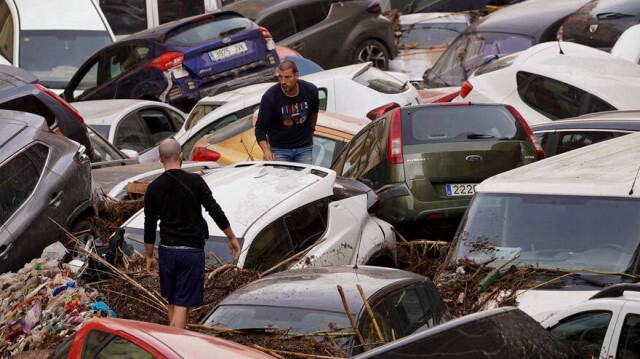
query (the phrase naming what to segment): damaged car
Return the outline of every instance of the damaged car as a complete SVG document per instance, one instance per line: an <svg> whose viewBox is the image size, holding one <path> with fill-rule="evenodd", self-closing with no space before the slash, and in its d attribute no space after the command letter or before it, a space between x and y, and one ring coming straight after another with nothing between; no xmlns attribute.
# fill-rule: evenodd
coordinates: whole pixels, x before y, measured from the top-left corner
<svg viewBox="0 0 640 359"><path fill-rule="evenodd" d="M366 264L392 267L396 265L396 238L389 224L372 215L377 204L376 196L369 188L357 181L337 177L334 171L321 167L285 162L247 162L208 171L203 178L212 191L213 196L225 213L241 247L241 252L237 266L260 271L268 270L297 254L296 260L290 263L293 267L322 266L345 264ZM228 247L228 239L204 209L202 210L210 233L204 248L207 257L217 257L224 263L232 260ZM126 242L143 252L144 223L145 217L142 209L122 225Z"/></svg>
<svg viewBox="0 0 640 359"><path fill-rule="evenodd" d="M39 257L46 246L57 241L64 241L64 232L58 226L70 231L79 227L84 218L98 214L93 198L89 159L85 152L85 147L75 142L51 132L44 118L28 113L0 110L0 272L14 271L22 268L24 264L33 258Z"/></svg>
<svg viewBox="0 0 640 359"><path fill-rule="evenodd" d="M299 269L268 275L234 291L212 310L202 323L213 327L267 332L285 329L290 335L316 333L315 340L326 341L326 333L335 337L334 342L348 355L354 355L377 345L410 335L419 328L436 326L449 320L450 315L443 300L431 280L421 275L397 269L363 266L333 266L329 267ZM345 305L352 314L363 341L358 340L345 310ZM365 308L364 297L371 311ZM337 283L341 286L342 295L337 288ZM363 290L360 294L358 286Z"/></svg>
<svg viewBox="0 0 640 359"><path fill-rule="evenodd" d="M273 39L269 31L233 11L222 11L184 19L139 32L98 51L81 66L70 81L64 92L65 99L70 102L103 99L146 99L170 103L187 113L201 96L258 82L271 81L274 77L275 68L279 62Z"/></svg>

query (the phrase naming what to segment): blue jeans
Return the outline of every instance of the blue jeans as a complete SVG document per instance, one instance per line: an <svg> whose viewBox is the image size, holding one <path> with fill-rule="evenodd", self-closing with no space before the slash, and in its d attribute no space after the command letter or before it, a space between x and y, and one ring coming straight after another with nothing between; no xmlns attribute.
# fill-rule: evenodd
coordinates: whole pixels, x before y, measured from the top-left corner
<svg viewBox="0 0 640 359"><path fill-rule="evenodd" d="M271 150L274 154L276 162L277 161L296 162L306 164L312 164L312 152L313 146L309 146L307 147L303 147L291 149L275 148L272 147Z"/></svg>

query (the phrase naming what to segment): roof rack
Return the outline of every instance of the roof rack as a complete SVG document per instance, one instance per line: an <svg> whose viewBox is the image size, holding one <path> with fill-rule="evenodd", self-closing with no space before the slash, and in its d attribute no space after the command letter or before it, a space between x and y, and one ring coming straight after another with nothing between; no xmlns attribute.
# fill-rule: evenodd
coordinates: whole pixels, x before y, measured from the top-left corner
<svg viewBox="0 0 640 359"><path fill-rule="evenodd" d="M589 299L610 298L621 297L625 291L631 291L640 292L640 283L623 283L619 284L615 284L608 287L598 292Z"/></svg>

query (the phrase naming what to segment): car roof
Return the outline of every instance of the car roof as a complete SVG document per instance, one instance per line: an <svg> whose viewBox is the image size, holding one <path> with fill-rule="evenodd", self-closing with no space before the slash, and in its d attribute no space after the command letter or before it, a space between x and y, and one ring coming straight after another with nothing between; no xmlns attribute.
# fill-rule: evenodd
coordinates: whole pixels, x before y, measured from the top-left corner
<svg viewBox="0 0 640 359"><path fill-rule="evenodd" d="M14 66L8 65L0 65L0 81L9 83L17 87L29 83L37 83L39 78L29 71Z"/></svg>
<svg viewBox="0 0 640 359"><path fill-rule="evenodd" d="M243 17L240 13L234 11L220 10L215 11L215 12L193 16L176 20L151 28L137 32L125 38L112 46L126 42L132 41L134 42L138 40L149 40L158 42L162 42L167 34L176 28L183 26L183 24L193 22L200 19L211 18L222 15L233 14Z"/></svg>
<svg viewBox="0 0 640 359"><path fill-rule="evenodd" d="M637 91L640 91L640 66L629 61L622 59L603 51L583 45L569 42L564 42L559 46L558 42L545 42L523 51L514 59L511 71L525 71L559 80L582 89L599 97L617 108L628 106L637 103Z"/></svg>
<svg viewBox="0 0 640 359"><path fill-rule="evenodd" d="M317 120L317 124L320 126L330 128L353 135L357 134L360 130L371 122L367 120L351 117L349 116L331 112L319 111Z"/></svg>
<svg viewBox="0 0 640 359"><path fill-rule="evenodd" d="M352 313L356 316L363 305L363 301L355 284L360 284L369 299L382 289L408 282L422 282L428 278L421 275L397 269L371 266L329 266L327 267L312 267L285 271L272 274L252 282L236 290L223 300L219 305L262 305L292 308L302 308L326 311L341 312L345 310L336 286L338 283L342 286L346 301Z"/></svg>
<svg viewBox="0 0 640 359"><path fill-rule="evenodd" d="M519 34L534 37L538 43L542 36L549 27L563 18L569 15L590 0L528 0L516 4L504 7L476 21L471 27L467 29L467 32L499 32Z"/></svg>
<svg viewBox="0 0 640 359"><path fill-rule="evenodd" d="M259 227L272 222L274 218L284 214L300 206L332 195L336 174L333 170L316 166L282 162L247 162L215 169L205 174L203 178L211 190L214 198L223 210L228 218L231 226L238 237L244 237L248 229L255 225ZM144 228L144 214L141 210L124 225L135 228ZM208 214L204 213L204 217L208 224L210 234L216 236L225 236Z"/></svg>
<svg viewBox="0 0 640 359"><path fill-rule="evenodd" d="M300 78L309 82L312 82L316 80L331 78L337 78L342 77L352 79L367 70L373 66L370 62L365 62L367 63L362 63L344 66L326 70L303 76L300 77Z"/></svg>
<svg viewBox="0 0 640 359"><path fill-rule="evenodd" d="M467 23L469 20L469 15L463 13L443 12L434 12L430 13L418 13L402 15L400 17L400 25L410 25L418 23L426 23L424 24L433 23Z"/></svg>
<svg viewBox="0 0 640 359"><path fill-rule="evenodd" d="M135 320L108 318L94 318L85 324L86 330L99 329L108 329L112 332L124 332L140 339L167 355L173 356L174 353L183 358L193 358L200 357L205 353L210 357L216 357L233 359L252 358L274 358L262 352L237 343L222 339L213 336L178 328Z"/></svg>
<svg viewBox="0 0 640 359"><path fill-rule="evenodd" d="M75 102L71 104L81 115L87 124L92 125L112 125L124 115L139 108L147 106L166 107L181 113L181 111L161 102L147 100L127 99L112 99L110 100L96 100Z"/></svg>
<svg viewBox="0 0 640 359"><path fill-rule="evenodd" d="M299 5L310 2L315 2L315 0L253 0L251 1L239 1L225 6L225 9L234 10L253 20L257 19L278 11L284 9L291 7L295 5Z"/></svg>
<svg viewBox="0 0 640 359"><path fill-rule="evenodd" d="M634 185L640 163L640 133L636 132L631 134L583 147L539 161L493 176L476 186L476 194L491 193L540 194L620 197L634 199L640 198L640 188L636 191L630 191Z"/></svg>
<svg viewBox="0 0 640 359"><path fill-rule="evenodd" d="M550 122L535 124L530 125L531 131L536 132L568 129L575 130L573 129L616 130L640 131L640 112L638 112L636 116L628 118L624 118L624 116L616 118L602 118L598 117L590 118L589 117L585 118L579 117L575 118L558 120Z"/></svg>
<svg viewBox="0 0 640 359"><path fill-rule="evenodd" d="M44 1L36 0L13 0L18 10L20 30L78 30L107 31L106 25L101 17L96 5L93 0L48 0Z"/></svg>

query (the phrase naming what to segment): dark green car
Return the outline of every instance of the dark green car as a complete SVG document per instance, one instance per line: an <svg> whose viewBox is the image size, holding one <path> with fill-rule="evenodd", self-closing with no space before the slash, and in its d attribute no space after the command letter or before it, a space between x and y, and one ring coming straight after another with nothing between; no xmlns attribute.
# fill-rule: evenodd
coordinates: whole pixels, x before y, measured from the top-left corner
<svg viewBox="0 0 640 359"><path fill-rule="evenodd" d="M360 131L342 151L332 166L339 176L357 179L372 188L379 195L380 203L377 215L407 233L412 233L412 229L455 227L464 213L474 192L474 186L487 178L497 174L532 162L544 157L544 152L535 141L527 123L513 107L499 104L488 104L448 103L410 106L389 111Z"/></svg>

